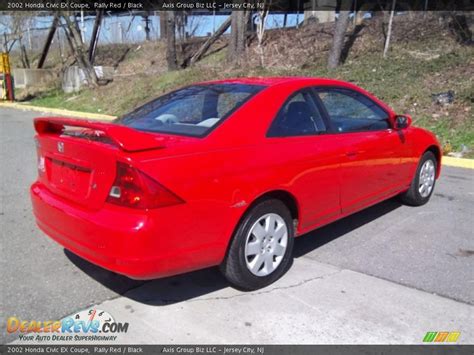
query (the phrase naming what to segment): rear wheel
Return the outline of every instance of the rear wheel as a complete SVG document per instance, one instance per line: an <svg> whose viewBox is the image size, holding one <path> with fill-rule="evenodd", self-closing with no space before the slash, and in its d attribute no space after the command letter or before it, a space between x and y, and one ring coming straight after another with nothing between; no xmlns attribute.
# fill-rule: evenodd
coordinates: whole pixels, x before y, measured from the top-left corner
<svg viewBox="0 0 474 355"><path fill-rule="evenodd" d="M239 225L231 242L226 258L221 266L221 270L225 276L233 285L246 290L255 290L266 286L274 282L286 272L291 264L294 238L294 230L292 218L289 210L280 200L270 199L259 203L249 210Z"/></svg>
<svg viewBox="0 0 474 355"><path fill-rule="evenodd" d="M426 204L429 200L434 190L436 180L437 160L434 154L430 150L424 154L420 160L417 170L410 187L406 192L400 195L402 202L414 206L420 206Z"/></svg>

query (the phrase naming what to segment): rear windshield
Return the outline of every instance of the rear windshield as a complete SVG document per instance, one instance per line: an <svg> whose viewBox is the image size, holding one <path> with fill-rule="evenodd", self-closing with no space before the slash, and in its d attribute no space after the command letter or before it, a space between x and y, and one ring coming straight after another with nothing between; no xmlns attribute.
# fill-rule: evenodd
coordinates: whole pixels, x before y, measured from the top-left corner
<svg viewBox="0 0 474 355"><path fill-rule="evenodd" d="M238 84L211 84L190 86L170 93L156 99L117 119L116 123L125 125L136 129L155 132L196 136L203 136L209 133L212 129L255 94L264 88L263 86Z"/></svg>

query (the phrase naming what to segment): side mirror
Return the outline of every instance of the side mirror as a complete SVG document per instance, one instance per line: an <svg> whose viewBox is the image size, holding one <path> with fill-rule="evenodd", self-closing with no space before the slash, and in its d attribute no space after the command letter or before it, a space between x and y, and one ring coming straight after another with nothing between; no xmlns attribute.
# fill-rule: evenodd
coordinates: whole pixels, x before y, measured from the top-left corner
<svg viewBox="0 0 474 355"><path fill-rule="evenodd" d="M394 124L394 129L399 130L405 129L409 127L411 125L412 121L412 119L410 115L398 115L395 117Z"/></svg>

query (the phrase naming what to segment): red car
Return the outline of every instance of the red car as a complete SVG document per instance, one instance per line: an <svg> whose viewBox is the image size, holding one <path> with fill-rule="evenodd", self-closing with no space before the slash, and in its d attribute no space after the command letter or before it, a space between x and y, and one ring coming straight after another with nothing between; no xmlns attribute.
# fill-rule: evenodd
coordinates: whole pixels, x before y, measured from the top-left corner
<svg viewBox="0 0 474 355"><path fill-rule="evenodd" d="M293 238L396 195L410 205L424 205L429 199L440 173L441 149L434 135L428 131L411 126L411 116L395 114L391 108L367 92L352 84L334 80L314 78L247 78L202 83L186 87L157 98L112 123L62 118L36 118L35 123L38 158L38 180L31 186L31 196L37 223L44 232L66 248L97 265L135 279L151 279L218 265L231 283L243 289L256 289L272 283L285 272L291 263Z"/></svg>

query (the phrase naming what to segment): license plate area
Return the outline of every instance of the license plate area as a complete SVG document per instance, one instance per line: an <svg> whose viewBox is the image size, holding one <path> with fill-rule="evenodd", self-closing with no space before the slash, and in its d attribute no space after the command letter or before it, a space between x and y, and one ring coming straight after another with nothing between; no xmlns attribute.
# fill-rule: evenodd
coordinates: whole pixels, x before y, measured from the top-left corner
<svg viewBox="0 0 474 355"><path fill-rule="evenodd" d="M57 189L65 192L73 194L77 197L87 197L90 191L92 173L91 169L53 158L46 158L46 163L48 175L48 179L51 185Z"/></svg>

